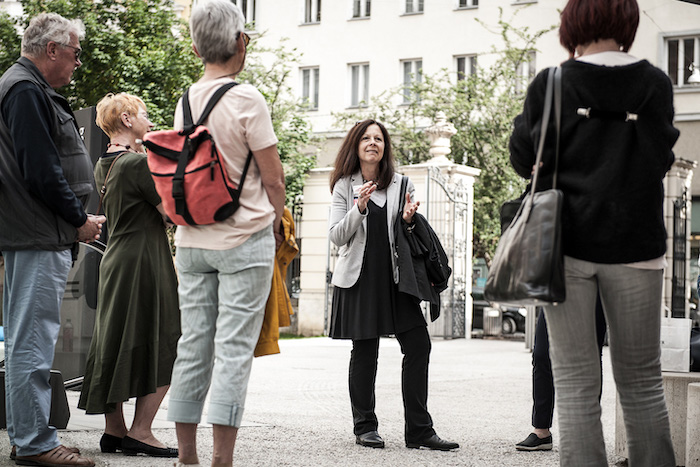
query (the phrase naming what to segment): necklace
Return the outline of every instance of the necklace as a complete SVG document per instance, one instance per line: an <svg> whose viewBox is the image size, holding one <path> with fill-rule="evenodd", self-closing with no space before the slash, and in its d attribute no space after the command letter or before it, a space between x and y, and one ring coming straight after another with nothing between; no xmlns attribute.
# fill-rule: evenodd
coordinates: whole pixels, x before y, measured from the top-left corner
<svg viewBox="0 0 700 467"><path fill-rule="evenodd" d="M107 148L109 148L113 146L118 147L122 147L126 149L127 150L131 149L131 148L130 144L123 145L123 144L115 142L110 142L109 144L108 142Z"/></svg>

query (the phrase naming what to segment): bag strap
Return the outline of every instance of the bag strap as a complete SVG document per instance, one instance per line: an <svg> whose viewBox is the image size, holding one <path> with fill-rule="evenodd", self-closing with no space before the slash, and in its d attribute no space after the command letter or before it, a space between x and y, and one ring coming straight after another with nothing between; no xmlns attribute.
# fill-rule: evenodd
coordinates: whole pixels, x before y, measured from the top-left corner
<svg viewBox="0 0 700 467"><path fill-rule="evenodd" d="M556 67L554 74L554 102L555 120L556 136L555 159L555 168L553 178L553 188L556 189L558 170L561 124L561 74L562 72L560 67Z"/></svg>
<svg viewBox="0 0 700 467"><path fill-rule="evenodd" d="M193 121L188 95L189 91L189 87L185 91L182 100L184 125L183 130L184 134L191 134L196 128L204 123L215 106L224 94L230 89L239 84L235 82L231 82L225 84L218 88L209 100L206 105L196 124Z"/></svg>
<svg viewBox="0 0 700 467"><path fill-rule="evenodd" d="M532 204L536 190L541 160L549 122L551 113L552 104L554 89L554 77L556 70L555 66L549 69L547 81L547 85L545 93L545 97L543 113L541 123L540 139L539 140L535 164L534 172L532 180L532 185L529 196L527 198L527 204ZM558 150L555 159L558 160Z"/></svg>
<svg viewBox="0 0 700 467"><path fill-rule="evenodd" d="M398 222L402 216L405 205L405 196L407 189L408 176L402 175L399 203L399 209L398 213L399 217Z"/></svg>
<svg viewBox="0 0 700 467"><path fill-rule="evenodd" d="M244 182L245 181L248 169L253 158L253 153L249 150L247 158L243 169L238 187L238 192L241 193L243 188Z"/></svg>
<svg viewBox="0 0 700 467"><path fill-rule="evenodd" d="M119 158L127 152L125 151L117 155L110 165L110 166L105 177L105 179L100 190L100 196L98 205L96 215L99 215L102 208L103 201L106 191L106 187L107 181L112 170L112 169Z"/></svg>

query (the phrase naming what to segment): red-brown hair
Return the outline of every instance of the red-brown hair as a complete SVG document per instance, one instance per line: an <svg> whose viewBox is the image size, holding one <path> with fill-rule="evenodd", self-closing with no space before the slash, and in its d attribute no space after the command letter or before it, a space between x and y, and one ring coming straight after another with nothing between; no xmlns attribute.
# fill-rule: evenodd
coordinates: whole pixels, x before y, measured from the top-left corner
<svg viewBox="0 0 700 467"><path fill-rule="evenodd" d="M377 125L380 129L384 138L384 151L383 156L379 164L379 171L377 183L377 188L381 190L387 188L392 181L395 172L393 155L390 138L389 134L384 125L377 121L372 119L357 122L349 131L337 155L332 173L330 179L330 187L332 191L336 183L343 177L350 176L360 170L360 162L358 150L361 139L370 125Z"/></svg>
<svg viewBox="0 0 700 467"><path fill-rule="evenodd" d="M622 50L628 52L634 40L639 22L639 8L636 0L569 0L561 14L561 22L559 30L560 42L563 47L573 54L577 46L583 45L603 39L613 39L622 46Z"/></svg>

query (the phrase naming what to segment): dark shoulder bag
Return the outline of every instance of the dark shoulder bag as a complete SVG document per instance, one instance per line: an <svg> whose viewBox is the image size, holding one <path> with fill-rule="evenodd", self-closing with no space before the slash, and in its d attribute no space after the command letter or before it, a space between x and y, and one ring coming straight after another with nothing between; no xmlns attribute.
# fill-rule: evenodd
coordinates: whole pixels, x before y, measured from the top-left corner
<svg viewBox="0 0 700 467"><path fill-rule="evenodd" d="M532 181L532 188L526 196L512 221L500 238L487 278L484 295L487 300L499 303L525 305L537 305L562 302L566 299L564 265L561 241L561 213L563 202L563 193L555 187L558 167L561 102L560 81L561 69L552 67L549 71L540 136ZM538 177L547 128L550 118L553 97L554 95L555 123L557 132L554 176L552 189L536 192Z"/></svg>

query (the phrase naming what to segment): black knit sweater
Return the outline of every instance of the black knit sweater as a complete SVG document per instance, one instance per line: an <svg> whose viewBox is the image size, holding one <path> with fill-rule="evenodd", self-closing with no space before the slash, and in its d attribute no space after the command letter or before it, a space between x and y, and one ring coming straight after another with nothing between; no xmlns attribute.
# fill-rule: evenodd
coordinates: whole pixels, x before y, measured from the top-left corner
<svg viewBox="0 0 700 467"><path fill-rule="evenodd" d="M663 215L663 179L674 160L672 149L680 133L673 125L673 94L670 80L663 72L644 60L625 66L608 67L572 60L562 63L562 106L559 169L556 187L564 192L563 229L563 246L565 255L592 262L614 264L649 260L662 256L666 248L666 234ZM548 70L542 70L530 85L522 114L516 117L510 143L511 163L520 175L529 180L534 163L542 115ZM555 128L550 121L537 191L551 188L554 166ZM587 118L577 115L577 108L590 108L601 111L638 113L638 121L603 118Z"/></svg>

